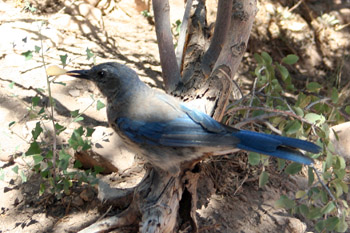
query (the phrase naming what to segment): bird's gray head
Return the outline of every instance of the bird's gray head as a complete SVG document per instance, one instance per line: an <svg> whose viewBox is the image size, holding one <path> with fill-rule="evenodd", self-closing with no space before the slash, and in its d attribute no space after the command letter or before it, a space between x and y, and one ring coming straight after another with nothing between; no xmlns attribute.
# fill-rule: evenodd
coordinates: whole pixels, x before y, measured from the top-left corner
<svg viewBox="0 0 350 233"><path fill-rule="evenodd" d="M67 74L68 75L75 77L92 81L95 83L103 95L108 98L114 98L117 94L122 94L129 91L133 88L137 88L140 86L144 85L139 79L135 71L128 67L118 63L111 62L100 64L93 67L89 70L78 70L68 71Z"/></svg>

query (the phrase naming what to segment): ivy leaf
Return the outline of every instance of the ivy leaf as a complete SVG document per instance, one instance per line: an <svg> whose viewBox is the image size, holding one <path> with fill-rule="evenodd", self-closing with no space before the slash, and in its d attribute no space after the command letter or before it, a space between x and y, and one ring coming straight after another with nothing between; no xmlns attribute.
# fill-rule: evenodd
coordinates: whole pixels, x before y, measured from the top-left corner
<svg viewBox="0 0 350 233"><path fill-rule="evenodd" d="M86 135L86 137L91 137L93 133L95 130L95 129L87 127L86 130L87 130Z"/></svg>
<svg viewBox="0 0 350 233"><path fill-rule="evenodd" d="M34 140L36 140L38 137L43 131L42 127L41 126L39 121L38 123L37 121L36 126L32 131L32 135Z"/></svg>
<svg viewBox="0 0 350 233"><path fill-rule="evenodd" d="M35 45L35 50L34 48L35 53L39 53L41 49L41 47Z"/></svg>
<svg viewBox="0 0 350 233"><path fill-rule="evenodd" d="M85 119L81 116L76 118L72 121L74 122L78 122L83 120Z"/></svg>
<svg viewBox="0 0 350 233"><path fill-rule="evenodd" d="M25 154L27 156L38 154L42 153L41 152L41 150L38 143L35 141L31 143L29 148Z"/></svg>
<svg viewBox="0 0 350 233"><path fill-rule="evenodd" d="M99 100L97 100L97 109L98 111L105 107L105 104Z"/></svg>
<svg viewBox="0 0 350 233"><path fill-rule="evenodd" d="M17 165L13 167L12 170L14 172L17 174L18 174L18 165Z"/></svg>
<svg viewBox="0 0 350 233"><path fill-rule="evenodd" d="M94 54L88 47L86 50L87 60L90 60L94 55Z"/></svg>
<svg viewBox="0 0 350 233"><path fill-rule="evenodd" d="M29 50L20 54L24 56L26 61L29 60L31 60L33 56L33 52Z"/></svg>
<svg viewBox="0 0 350 233"><path fill-rule="evenodd" d="M64 55L60 55L60 60L62 64L63 68L64 67L68 64L66 63L68 55L66 54Z"/></svg>
<svg viewBox="0 0 350 233"><path fill-rule="evenodd" d="M74 118L78 116L79 114L79 109L75 110L70 112L72 118L73 117Z"/></svg>
<svg viewBox="0 0 350 233"><path fill-rule="evenodd" d="M32 104L33 106L37 106L40 100L40 97L36 96L34 97L32 97L31 101L32 99Z"/></svg>
<svg viewBox="0 0 350 233"><path fill-rule="evenodd" d="M299 57L293 54L290 54L288 55L282 59L282 62L289 65L295 64L299 59Z"/></svg>
<svg viewBox="0 0 350 233"><path fill-rule="evenodd" d="M44 157L43 159L43 156L39 155L35 155L33 156L34 164L35 165L36 165L40 163L42 160L43 162Z"/></svg>

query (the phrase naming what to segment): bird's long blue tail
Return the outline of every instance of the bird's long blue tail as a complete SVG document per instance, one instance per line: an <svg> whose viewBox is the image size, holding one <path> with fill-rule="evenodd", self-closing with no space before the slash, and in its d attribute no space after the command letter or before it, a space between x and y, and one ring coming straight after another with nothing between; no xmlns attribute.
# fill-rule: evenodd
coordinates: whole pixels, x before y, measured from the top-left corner
<svg viewBox="0 0 350 233"><path fill-rule="evenodd" d="M238 148L249 151L255 152L272 156L288 160L307 165L313 164L313 160L306 156L296 149L301 149L313 153L319 153L321 150L321 148L313 143L306 141L298 139L280 136L254 132L250 131L241 130L232 134L240 139L240 143L236 145Z"/></svg>

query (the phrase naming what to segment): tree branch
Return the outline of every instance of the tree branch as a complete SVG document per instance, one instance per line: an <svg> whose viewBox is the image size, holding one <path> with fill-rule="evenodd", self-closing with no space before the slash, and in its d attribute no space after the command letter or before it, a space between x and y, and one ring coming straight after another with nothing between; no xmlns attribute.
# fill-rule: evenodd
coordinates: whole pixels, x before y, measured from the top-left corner
<svg viewBox="0 0 350 233"><path fill-rule="evenodd" d="M188 24L190 13L191 8L193 0L187 0L187 1L183 18L181 25L179 37L177 46L176 51L176 55L178 67L182 70L183 55L184 49L187 33Z"/></svg>
<svg viewBox="0 0 350 233"><path fill-rule="evenodd" d="M180 80L180 71L176 61L176 59L170 23L169 11L170 9L168 0L153 0L153 8L155 19L155 26L157 38L161 64L163 76L165 87L166 92L170 93L171 91L175 89Z"/></svg>
<svg viewBox="0 0 350 233"><path fill-rule="evenodd" d="M214 34L211 41L209 49L206 52L203 57L202 64L202 69L205 76L207 77L209 76L216 61L219 56L222 49L226 40L227 33L230 27L231 19L230 15L232 11L232 0L219 0L218 4L218 8L215 26Z"/></svg>

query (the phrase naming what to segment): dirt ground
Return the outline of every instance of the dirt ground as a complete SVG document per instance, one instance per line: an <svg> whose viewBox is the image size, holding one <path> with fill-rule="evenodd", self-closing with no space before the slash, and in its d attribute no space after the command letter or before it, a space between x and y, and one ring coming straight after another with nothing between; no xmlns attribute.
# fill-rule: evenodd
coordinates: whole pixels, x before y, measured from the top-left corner
<svg viewBox="0 0 350 233"><path fill-rule="evenodd" d="M96 186L73 186L71 194L58 199L49 194L39 195L41 177L31 169L32 160L21 155L28 149L31 136L31 132L37 121L31 117L28 107L31 103L31 98L39 94L37 88L47 89L45 71L40 54L34 52L31 60L26 61L22 53L39 46L44 53L45 63L49 65L60 65L60 55L68 54L67 69L88 68L93 64L93 59L86 59L86 48L90 49L95 55L96 63L115 61L125 64L137 71L143 81L156 88L162 88L161 71L154 27L140 12L148 7L140 1L118 1L111 6L102 3L95 8L85 4L88 10L75 8L80 2L68 1L30 1L38 10L34 13L24 9L27 1L0 1L0 119L1 123L0 128L0 232L76 232L92 223L101 217L116 214L119 210L110 210L98 201ZM350 63L350 2L345 0L305 1L278 1L259 3L259 11L252 33L248 48L236 78L244 91L250 91L253 78L251 74L254 69L253 53L267 50L276 62L288 54L297 54L301 59L295 67L289 67L298 85L303 86L307 81L316 80L328 87L336 81L340 87L349 83ZM244 154L239 156L222 156L203 162L202 179L200 183L199 199L197 215L200 232L296 232L314 231L311 223L290 215L284 210L275 208L274 203L282 193L292 197L296 190L307 187L306 175L289 176L276 170L273 161L269 167L270 179L268 184L259 190L258 183L259 172L248 164ZM73 130L81 125L91 127L100 127L103 132L107 127L105 110L96 111L96 103L91 98L105 102L93 84L62 75L56 80L67 85L52 85L52 92L56 102L55 119L69 127L58 137L58 145L65 146ZM135 186L143 177L142 160L129 155L115 161L119 171L108 175L100 175L99 178L123 187ZM182 18L183 2L178 0L171 2L171 22ZM85 109L83 122L71 122L70 110ZM215 19L215 1L209 1L209 23ZM51 139L49 129L41 139L50 146ZM131 228L115 232L132 232L138 229ZM21 177L21 171L27 178L25 183ZM47 105L47 98L43 98L42 106ZM17 175L13 170L16 166L19 171ZM184 227L183 232L188 232L189 228ZM11 121L17 122L9 128Z"/></svg>

